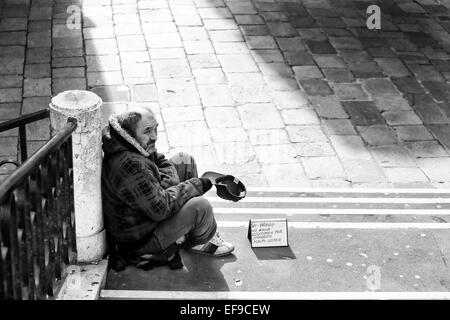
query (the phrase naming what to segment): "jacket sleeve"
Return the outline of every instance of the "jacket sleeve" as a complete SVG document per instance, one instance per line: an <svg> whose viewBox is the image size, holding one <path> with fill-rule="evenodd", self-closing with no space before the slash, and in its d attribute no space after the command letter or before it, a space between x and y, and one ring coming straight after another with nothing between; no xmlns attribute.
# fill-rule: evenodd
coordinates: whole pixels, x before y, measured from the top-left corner
<svg viewBox="0 0 450 320"><path fill-rule="evenodd" d="M118 189L118 193L119 198L136 211L144 214L154 221L161 221L167 219L180 210L181 207L190 199L203 194L202 182L197 178L193 178L166 189L161 186L157 179L150 170L141 168L124 180L123 180Z"/></svg>
<svg viewBox="0 0 450 320"><path fill-rule="evenodd" d="M171 162L170 160L166 159L164 155L160 153L156 153L155 158L155 162L161 174L161 185L163 188L167 188L173 186L174 186L180 183L180 180L177 171L175 167Z"/></svg>

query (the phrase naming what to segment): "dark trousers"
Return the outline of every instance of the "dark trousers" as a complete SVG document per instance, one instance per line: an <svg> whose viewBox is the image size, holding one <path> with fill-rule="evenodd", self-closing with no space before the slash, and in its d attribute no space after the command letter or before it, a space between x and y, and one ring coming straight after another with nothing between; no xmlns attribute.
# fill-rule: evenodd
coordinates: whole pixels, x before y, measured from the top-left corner
<svg viewBox="0 0 450 320"><path fill-rule="evenodd" d="M142 245L126 248L122 248L135 255L153 254L160 253L173 244L181 237L185 236L189 245L196 245L206 243L213 237L216 232L217 226L213 213L213 208L206 198L200 196L189 199L184 205L175 215L166 220L161 221L155 229L151 237L145 241ZM180 152L170 158L176 169L181 182L198 176L197 167L194 158L188 154Z"/></svg>

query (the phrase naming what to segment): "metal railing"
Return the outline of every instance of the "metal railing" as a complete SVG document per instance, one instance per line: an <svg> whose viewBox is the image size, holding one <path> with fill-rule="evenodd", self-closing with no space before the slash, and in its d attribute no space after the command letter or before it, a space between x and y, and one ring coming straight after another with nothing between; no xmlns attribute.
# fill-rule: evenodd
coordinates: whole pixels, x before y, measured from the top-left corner
<svg viewBox="0 0 450 320"><path fill-rule="evenodd" d="M76 119L69 119L65 127L55 136L27 160L0 185L0 299L47 299L53 297L60 281L64 275L65 266L76 263L76 243L73 189L72 134L77 126ZM0 128L12 128L20 122L20 125L34 121L40 117L48 116L48 110L30 114L25 121L12 120L0 125ZM26 148L22 150L22 159L26 159ZM26 133L22 128L24 138Z"/></svg>
<svg viewBox="0 0 450 320"><path fill-rule="evenodd" d="M21 163L23 163L27 160L28 156L27 147L27 142L26 125L30 123L38 121L49 117L49 109L44 109L39 111L22 116L18 118L0 123L0 133L15 128L19 128L19 137L20 155ZM5 160L0 162L0 166L4 164L9 163L16 165L17 167L20 165L18 161L10 160Z"/></svg>

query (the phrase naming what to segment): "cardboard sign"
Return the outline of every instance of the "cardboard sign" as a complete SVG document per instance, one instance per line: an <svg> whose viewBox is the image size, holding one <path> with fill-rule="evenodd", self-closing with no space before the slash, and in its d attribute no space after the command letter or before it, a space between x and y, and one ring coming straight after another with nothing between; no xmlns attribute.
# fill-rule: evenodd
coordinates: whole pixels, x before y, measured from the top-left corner
<svg viewBox="0 0 450 320"><path fill-rule="evenodd" d="M287 219L254 219L249 221L248 238L250 242L252 247L284 247L288 246L288 232Z"/></svg>

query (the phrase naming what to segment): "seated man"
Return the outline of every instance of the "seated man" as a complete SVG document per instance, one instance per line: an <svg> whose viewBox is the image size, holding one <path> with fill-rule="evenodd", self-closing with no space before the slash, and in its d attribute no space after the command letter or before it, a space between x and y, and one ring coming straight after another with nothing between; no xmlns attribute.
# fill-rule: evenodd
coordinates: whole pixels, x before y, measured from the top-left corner
<svg viewBox="0 0 450 320"><path fill-rule="evenodd" d="M184 242L191 251L214 256L221 256L229 254L235 249L233 245L221 239L216 231L217 227L211 204L202 195L212 187L211 180L198 177L196 165L192 157L184 153L180 153L167 160L163 154L157 153L155 146L158 124L153 113L149 110L139 108L117 115L112 115L109 120L109 125L104 129L102 138L104 155L102 173L102 193L105 224L110 243L115 243L115 248L119 254L131 257L137 262L153 254L167 254L169 262L174 255L173 246Z"/></svg>

